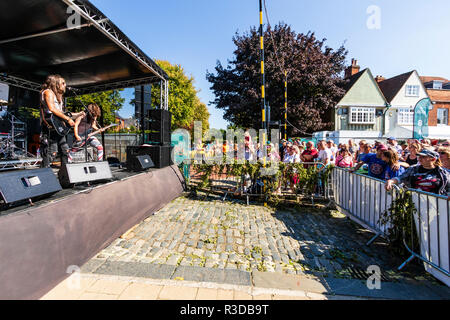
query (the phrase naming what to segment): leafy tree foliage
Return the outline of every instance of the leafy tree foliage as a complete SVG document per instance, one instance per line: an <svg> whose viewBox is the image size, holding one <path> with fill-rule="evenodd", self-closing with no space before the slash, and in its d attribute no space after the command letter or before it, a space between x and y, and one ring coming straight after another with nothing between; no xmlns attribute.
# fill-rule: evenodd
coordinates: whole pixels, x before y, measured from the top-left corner
<svg viewBox="0 0 450 320"><path fill-rule="evenodd" d="M204 131L209 128L209 117L210 115L205 104L201 102L197 96L198 91L194 88L194 78L186 76L184 69L179 65L173 65L166 61L157 60L156 62L169 76L169 110L172 114L172 129L183 128L190 130L192 130L194 125L194 121L202 121ZM160 95L160 89L159 85L154 85L152 88L152 106L160 106L161 102Z"/></svg>
<svg viewBox="0 0 450 320"><path fill-rule="evenodd" d="M89 94L77 97L72 97L67 99L67 110L74 112L78 112L84 109L83 104L87 106L91 103L96 103L101 107L102 111L104 124L107 125L115 122L115 115L122 107L124 103L125 99L121 97L120 92L124 90L119 90L107 91Z"/></svg>
<svg viewBox="0 0 450 320"><path fill-rule="evenodd" d="M342 88L343 82L341 75L345 68L346 49L342 46L336 50L324 45L326 40L318 40L314 33L298 34L292 30L290 26L280 22L273 30L269 27L264 31L265 53L266 101L271 105L271 121L281 120L284 124L284 93L285 69L288 77L288 119L290 123L302 131L288 126L288 135L292 135L326 129L331 126L331 116L333 108L342 97L345 92ZM253 27L249 31L240 36L237 32L233 38L236 48L233 59L228 61L228 66L224 68L218 60L214 73L207 72L207 78L216 97L212 102L218 108L224 110L224 118L238 126L245 127L261 128L261 88L260 45L259 30Z"/></svg>

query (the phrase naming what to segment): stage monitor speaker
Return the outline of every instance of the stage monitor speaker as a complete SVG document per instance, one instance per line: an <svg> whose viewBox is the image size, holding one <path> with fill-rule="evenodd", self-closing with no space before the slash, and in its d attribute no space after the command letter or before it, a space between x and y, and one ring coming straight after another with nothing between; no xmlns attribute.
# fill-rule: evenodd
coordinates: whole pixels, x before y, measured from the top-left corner
<svg viewBox="0 0 450 320"><path fill-rule="evenodd" d="M3 204L10 204L26 200L50 195L62 190L61 186L56 176L50 168L45 169L23 170L11 172L3 173L0 174L0 192Z"/></svg>
<svg viewBox="0 0 450 320"><path fill-rule="evenodd" d="M59 172L59 178L61 185L65 188L71 187L73 185L79 183L83 183L103 180L107 180L112 179L112 174L109 165L107 161L103 162L77 163L66 164L68 165L63 166Z"/></svg>
<svg viewBox="0 0 450 320"><path fill-rule="evenodd" d="M146 170L150 168L154 168L155 166L150 156L148 155L138 155L136 156L131 156L129 159L127 156L127 169L131 171L142 171Z"/></svg>
<svg viewBox="0 0 450 320"><path fill-rule="evenodd" d="M169 111L160 109L153 109L148 111L147 116L148 116L148 120L145 125L146 129L150 132L147 137L147 142L151 144L170 145L171 143L171 114Z"/></svg>
<svg viewBox="0 0 450 320"><path fill-rule="evenodd" d="M142 146L127 146L127 159L140 155L149 155L153 162L156 168L163 168L174 164L171 160L172 146L147 145Z"/></svg>

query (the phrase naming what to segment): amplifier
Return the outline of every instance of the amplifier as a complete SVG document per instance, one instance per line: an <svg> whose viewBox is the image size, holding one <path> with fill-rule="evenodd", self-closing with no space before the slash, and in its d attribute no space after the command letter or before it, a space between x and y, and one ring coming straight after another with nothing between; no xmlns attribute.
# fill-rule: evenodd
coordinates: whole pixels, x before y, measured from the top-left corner
<svg viewBox="0 0 450 320"><path fill-rule="evenodd" d="M81 183L112 179L112 174L109 165L107 161L103 162L77 163L66 164L68 165L63 166L59 172L59 179L61 184L64 188L68 188L77 183Z"/></svg>
<svg viewBox="0 0 450 320"><path fill-rule="evenodd" d="M136 155L138 156L133 156L127 157L127 169L131 171L140 171L147 170L147 169L155 167L154 163L149 155Z"/></svg>
<svg viewBox="0 0 450 320"><path fill-rule="evenodd" d="M142 146L127 146L127 165L128 163L128 159L132 159L134 157L141 155L149 155L154 164L156 168L163 168L174 164L171 160L171 153L173 148L170 146L148 145L144 145Z"/></svg>
<svg viewBox="0 0 450 320"><path fill-rule="evenodd" d="M58 181L56 176L50 168L44 168L46 169L23 170L5 173L0 173L0 193L4 204L9 204L44 196L50 195L62 190L60 183Z"/></svg>

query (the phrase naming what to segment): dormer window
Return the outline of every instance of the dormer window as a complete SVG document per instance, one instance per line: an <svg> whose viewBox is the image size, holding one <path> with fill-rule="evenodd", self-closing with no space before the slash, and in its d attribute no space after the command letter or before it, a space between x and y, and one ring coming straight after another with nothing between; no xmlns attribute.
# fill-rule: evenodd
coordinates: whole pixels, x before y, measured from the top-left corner
<svg viewBox="0 0 450 320"><path fill-rule="evenodd" d="M441 81L434 80L433 83L433 89L440 90L444 89L443 88L443 82Z"/></svg>
<svg viewBox="0 0 450 320"><path fill-rule="evenodd" d="M406 88L406 96L409 97L418 97L419 95L419 86L417 85L407 85Z"/></svg>

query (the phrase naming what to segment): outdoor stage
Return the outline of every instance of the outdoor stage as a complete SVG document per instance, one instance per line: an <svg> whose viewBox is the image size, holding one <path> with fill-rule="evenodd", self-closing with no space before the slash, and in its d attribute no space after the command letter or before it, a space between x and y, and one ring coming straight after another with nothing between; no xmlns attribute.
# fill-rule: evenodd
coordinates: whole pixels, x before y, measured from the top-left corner
<svg viewBox="0 0 450 320"><path fill-rule="evenodd" d="M72 273L76 267L80 267L128 230L181 195L184 189L184 178L176 165L160 169L156 169L141 173L134 173L112 168L114 181L94 185L90 187L77 187L61 191L48 198L35 202L33 206L29 204L0 211L0 299L38 299Z"/></svg>

